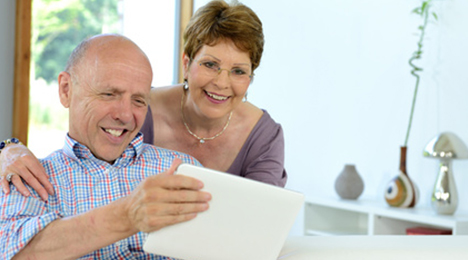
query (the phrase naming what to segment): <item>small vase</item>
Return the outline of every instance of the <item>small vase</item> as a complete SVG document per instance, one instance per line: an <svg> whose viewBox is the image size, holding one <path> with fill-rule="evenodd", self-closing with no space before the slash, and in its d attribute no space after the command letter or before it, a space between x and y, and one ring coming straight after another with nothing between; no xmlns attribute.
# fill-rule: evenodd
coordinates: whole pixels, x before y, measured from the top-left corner
<svg viewBox="0 0 468 260"><path fill-rule="evenodd" d="M411 208L415 206L419 198L419 192L415 184L412 182L407 173L406 166L406 159L407 147L403 146L400 150L400 167L399 174L390 181L385 192L385 199L388 204L393 207Z"/></svg>
<svg viewBox="0 0 468 260"><path fill-rule="evenodd" d="M358 198L362 194L364 187L364 183L362 179L356 170L355 165L347 164L341 172L337 178L335 182L335 189L338 194L341 198L346 199L354 200Z"/></svg>

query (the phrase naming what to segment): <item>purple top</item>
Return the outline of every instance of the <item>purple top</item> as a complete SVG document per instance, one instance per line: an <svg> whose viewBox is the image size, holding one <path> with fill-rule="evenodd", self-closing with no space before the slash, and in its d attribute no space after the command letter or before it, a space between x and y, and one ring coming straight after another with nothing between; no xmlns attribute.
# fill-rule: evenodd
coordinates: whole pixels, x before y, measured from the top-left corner
<svg viewBox="0 0 468 260"><path fill-rule="evenodd" d="M287 179L287 174L284 168L284 139L282 127L271 118L267 111L263 110L264 113L253 129L234 161L227 172L236 175L283 187L285 186ZM154 144L154 129L151 109L149 108L144 124L141 131L144 135L144 143Z"/></svg>
<svg viewBox="0 0 468 260"><path fill-rule="evenodd" d="M150 106L148 106L148 111L145 120L144 124L141 129L140 132L144 133L143 134L143 142L145 143L154 145L154 127L152 113Z"/></svg>

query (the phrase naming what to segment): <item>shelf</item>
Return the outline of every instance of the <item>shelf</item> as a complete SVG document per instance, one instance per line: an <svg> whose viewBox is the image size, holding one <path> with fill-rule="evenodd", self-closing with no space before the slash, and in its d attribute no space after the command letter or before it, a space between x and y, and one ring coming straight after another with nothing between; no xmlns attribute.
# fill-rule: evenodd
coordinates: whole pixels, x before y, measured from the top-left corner
<svg viewBox="0 0 468 260"><path fill-rule="evenodd" d="M463 214L449 215L438 215L430 209L424 208L393 208L384 203L371 200L346 200L315 198L308 198L305 203L304 220L304 235L311 235L402 235L406 234L406 228L418 226L446 229L452 230L453 235L464 235L468 234L468 216Z"/></svg>

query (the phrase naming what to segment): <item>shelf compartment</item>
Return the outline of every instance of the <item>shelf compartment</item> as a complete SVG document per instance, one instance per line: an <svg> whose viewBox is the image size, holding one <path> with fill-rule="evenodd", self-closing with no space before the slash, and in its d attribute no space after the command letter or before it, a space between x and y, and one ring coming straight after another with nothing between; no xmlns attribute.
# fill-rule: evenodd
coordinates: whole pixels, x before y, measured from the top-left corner
<svg viewBox="0 0 468 260"><path fill-rule="evenodd" d="M305 208L305 219L304 233L307 235L368 235L368 215L364 213L335 208L316 204L306 203Z"/></svg>
<svg viewBox="0 0 468 260"><path fill-rule="evenodd" d="M452 228L445 226L430 225L419 222L405 220L388 217L378 215L374 215L374 235L406 235L406 229L409 228L419 226L431 228L450 229Z"/></svg>

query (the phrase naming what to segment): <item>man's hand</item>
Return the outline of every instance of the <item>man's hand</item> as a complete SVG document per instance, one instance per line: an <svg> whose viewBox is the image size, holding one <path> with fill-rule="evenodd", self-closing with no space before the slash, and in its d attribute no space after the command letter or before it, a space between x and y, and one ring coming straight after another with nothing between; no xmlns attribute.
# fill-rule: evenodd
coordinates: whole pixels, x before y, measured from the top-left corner
<svg viewBox="0 0 468 260"><path fill-rule="evenodd" d="M75 216L57 219L49 224L41 231L16 255L14 259L24 259L28 257L38 259L75 259L135 234L140 231L147 232L155 231L167 226L193 219L199 213L207 210L211 195L200 190L203 186L202 182L193 178L181 175L173 175L174 171L181 162L180 159L176 159L168 171L145 179L130 195L103 206Z"/></svg>
<svg viewBox="0 0 468 260"><path fill-rule="evenodd" d="M169 170L163 173L145 179L126 199L125 206L129 223L127 224L137 231L150 232L155 231L167 226L189 220L195 218L197 214L208 209L208 203L212 196L206 192L200 191L203 187L203 183L193 178L181 175L174 175L175 170L181 163L181 159L175 159Z"/></svg>
<svg viewBox="0 0 468 260"><path fill-rule="evenodd" d="M0 183L5 194L9 194L10 190L9 184L5 177L9 174L13 174L11 181L24 196L29 196L30 193L23 183L23 179L33 188L35 189L43 200L47 201L48 197L48 194L53 195L54 193L53 187L48 179L49 177L38 160L26 146L19 144L10 144L1 151L0 156L0 176L2 177Z"/></svg>

